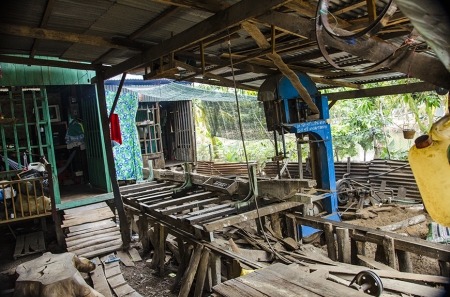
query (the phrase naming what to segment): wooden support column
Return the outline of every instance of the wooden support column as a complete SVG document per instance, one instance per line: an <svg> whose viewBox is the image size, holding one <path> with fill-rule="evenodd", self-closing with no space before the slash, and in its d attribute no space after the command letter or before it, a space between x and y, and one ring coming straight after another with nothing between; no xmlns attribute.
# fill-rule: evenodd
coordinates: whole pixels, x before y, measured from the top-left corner
<svg viewBox="0 0 450 297"><path fill-rule="evenodd" d="M271 225L272 228L276 235L282 238L282 234L280 220L279 213L274 213L270 215Z"/></svg>
<svg viewBox="0 0 450 297"><path fill-rule="evenodd" d="M396 259L395 254L394 240L393 238L386 235L384 238L383 242L383 246L386 257L387 265L395 269L397 269Z"/></svg>
<svg viewBox="0 0 450 297"><path fill-rule="evenodd" d="M179 295L179 297L187 297L189 293L192 284L199 264L204 246L200 244L198 244L195 249L194 253L191 258L189 264L189 265L185 274L183 277L182 283Z"/></svg>
<svg viewBox="0 0 450 297"><path fill-rule="evenodd" d="M365 242L357 241L356 244L357 251L357 255L361 255L365 256L366 254L366 244ZM357 265L362 266L364 266L364 262L358 259L358 261Z"/></svg>
<svg viewBox="0 0 450 297"><path fill-rule="evenodd" d="M144 254L147 254L150 250L150 243L148 233L148 221L146 216L144 215L140 215L139 218L138 222L139 238L142 245Z"/></svg>
<svg viewBox="0 0 450 297"><path fill-rule="evenodd" d="M208 248L204 248L202 253L200 262L197 271L196 283L194 297L201 297L202 295L203 290L208 269L208 266L210 251Z"/></svg>
<svg viewBox="0 0 450 297"><path fill-rule="evenodd" d="M171 292L174 293L178 288L181 280L188 266L191 252L192 248L193 248L192 245L185 245L183 239L179 237L177 237L178 248L179 250L181 261L178 267L178 268L174 282L171 288Z"/></svg>
<svg viewBox="0 0 450 297"><path fill-rule="evenodd" d="M164 277L165 255L166 256L165 250L166 244L166 238L167 234L164 226L162 225L160 225L159 229L159 252L158 250L159 256L159 263L160 267L159 272L160 270L160 276Z"/></svg>
<svg viewBox="0 0 450 297"><path fill-rule="evenodd" d="M158 266L160 260L159 259L160 255L159 251L160 243L159 245L160 233L160 224L154 224L153 229L154 227L152 239L152 244L154 248L154 252L152 258L152 262L150 268L152 269L156 269Z"/></svg>
<svg viewBox="0 0 450 297"><path fill-rule="evenodd" d="M111 118L111 117L115 110L118 100L120 96L120 94L122 90L123 85L127 74L125 71L122 75L118 88L116 94L115 98L113 102L113 104L110 110L109 119L110 122Z"/></svg>
<svg viewBox="0 0 450 297"><path fill-rule="evenodd" d="M212 287L221 283L221 256L214 253L211 253L210 260L210 264L212 280Z"/></svg>
<svg viewBox="0 0 450 297"><path fill-rule="evenodd" d="M402 250L396 250L398 260L399 270L399 271L404 272L413 273L413 268L412 263L410 257L410 253Z"/></svg>
<svg viewBox="0 0 450 297"><path fill-rule="evenodd" d="M335 261L337 260L336 249L336 242L334 237L333 228L332 224L328 222L324 224L325 241L326 240L328 256L331 260Z"/></svg>
<svg viewBox="0 0 450 297"><path fill-rule="evenodd" d="M104 82L103 73L99 71L96 72L97 80L97 94L99 102L101 119L102 129L109 173L110 178L114 196L114 202L119 215L121 235L122 235L123 246L126 250L129 246L131 239L131 235L127 225L127 222L122 199L117 179L113 154L110 136L109 124L107 111L105 90L104 87Z"/></svg>
<svg viewBox="0 0 450 297"><path fill-rule="evenodd" d="M351 254L350 243L349 230L346 228L341 228L337 227L336 230L338 249L338 261L349 264L351 263Z"/></svg>
<svg viewBox="0 0 450 297"><path fill-rule="evenodd" d="M295 216L289 215L291 214L287 214L285 215L286 229L286 233L287 237L289 237L293 239L297 242L298 242L298 232L297 225L296 221Z"/></svg>
<svg viewBox="0 0 450 297"><path fill-rule="evenodd" d="M439 263L440 271L440 275L445 277L449 277L450 275L449 271L448 262L440 260L437 262ZM399 257L399 261L400 263L400 259ZM411 269L412 271L412 268Z"/></svg>
<svg viewBox="0 0 450 297"><path fill-rule="evenodd" d="M65 236L63 231L61 227L62 223L60 215L57 211L54 216L55 229L57 240L58 246L63 247L65 246Z"/></svg>

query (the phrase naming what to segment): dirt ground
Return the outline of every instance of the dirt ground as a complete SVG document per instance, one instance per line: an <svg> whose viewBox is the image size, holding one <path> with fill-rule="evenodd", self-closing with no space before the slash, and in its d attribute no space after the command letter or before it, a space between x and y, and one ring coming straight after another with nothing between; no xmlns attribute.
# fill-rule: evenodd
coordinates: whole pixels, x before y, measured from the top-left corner
<svg viewBox="0 0 450 297"><path fill-rule="evenodd" d="M345 222L357 225L375 229L378 227L389 225L422 214L426 216L426 221L416 225L405 228L394 232L413 237L425 239L428 233L428 224L433 221L427 213L423 209L422 205L411 206L409 205L396 205L391 208L390 211L382 212L378 212L378 216L373 218L350 220ZM434 259L411 253L411 259L413 266L413 272L416 273L434 275L439 275L440 271L438 261ZM366 250L367 256L373 259L376 251L376 244L368 243ZM368 209L363 210L368 212Z"/></svg>

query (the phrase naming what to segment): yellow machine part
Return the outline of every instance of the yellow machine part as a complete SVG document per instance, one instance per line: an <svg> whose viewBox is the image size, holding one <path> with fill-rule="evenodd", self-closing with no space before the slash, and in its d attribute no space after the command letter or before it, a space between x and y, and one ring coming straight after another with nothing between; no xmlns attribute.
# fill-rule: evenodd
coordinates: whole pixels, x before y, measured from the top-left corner
<svg viewBox="0 0 450 297"><path fill-rule="evenodd" d="M425 207L432 219L443 226L450 227L450 114L447 114L438 121L434 123L428 135L423 135L415 140L415 145L409 150L409 162L420 191Z"/></svg>

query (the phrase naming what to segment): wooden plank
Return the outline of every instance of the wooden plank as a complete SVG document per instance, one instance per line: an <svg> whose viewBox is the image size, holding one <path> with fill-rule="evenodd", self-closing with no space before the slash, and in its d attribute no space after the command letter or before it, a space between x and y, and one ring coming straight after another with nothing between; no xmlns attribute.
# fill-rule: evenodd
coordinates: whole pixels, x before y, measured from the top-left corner
<svg viewBox="0 0 450 297"><path fill-rule="evenodd" d="M117 255L120 259L120 260L124 265L129 267L131 266L135 266L135 265L128 254L126 252L122 251L117 251Z"/></svg>
<svg viewBox="0 0 450 297"><path fill-rule="evenodd" d="M86 211L87 211L101 208L109 206L104 202L99 203L93 204L88 205L64 210L64 214L69 215L73 215L78 213L82 213Z"/></svg>
<svg viewBox="0 0 450 297"><path fill-rule="evenodd" d="M104 242L99 243L94 245L89 245L86 247L79 249L70 251L80 256L81 255L92 252L98 249L103 249L108 247L109 246L122 244L122 242L121 238L117 238L113 240L108 240Z"/></svg>
<svg viewBox="0 0 450 297"><path fill-rule="evenodd" d="M22 254L22 253L24 249L25 235L18 235L16 239L16 244L13 256L14 260L15 259Z"/></svg>
<svg viewBox="0 0 450 297"><path fill-rule="evenodd" d="M108 206L104 207L91 210L87 210L81 213L71 214L66 214L63 216L64 220L70 220L81 217L86 216L95 215L99 213L106 212L111 212L111 214L113 214L111 210Z"/></svg>
<svg viewBox="0 0 450 297"><path fill-rule="evenodd" d="M132 261L136 262L138 261L142 261L142 259L139 254L137 250L134 248L133 248L128 251L131 257Z"/></svg>
<svg viewBox="0 0 450 297"><path fill-rule="evenodd" d="M109 211L110 212L104 212L97 214L94 216L84 216L75 218L75 219L64 221L62 226L60 227L65 228L80 225L82 224L95 222L104 220L109 218L113 218L114 214L113 213Z"/></svg>
<svg viewBox="0 0 450 297"><path fill-rule="evenodd" d="M220 284L213 287L213 291L214 291L225 297L262 297L271 296L250 287L243 283L236 280L237 279L232 279Z"/></svg>
<svg viewBox="0 0 450 297"><path fill-rule="evenodd" d="M392 271L396 271L396 270L387 265L384 264L376 261L375 260L365 256L361 255L357 255L358 259L362 261L365 265L366 266L372 269L387 270L387 271L391 270Z"/></svg>
<svg viewBox="0 0 450 297"><path fill-rule="evenodd" d="M79 251L80 249L91 248L92 246L100 244L106 242L110 242L114 241L121 240L121 238L120 234L115 234L110 236L102 237L95 237L79 244L74 245L67 248L67 251L72 252Z"/></svg>
<svg viewBox="0 0 450 297"><path fill-rule="evenodd" d="M80 255L78 256L82 256L86 258L90 258L104 254L121 249L122 248L122 244L118 244L111 246L92 251Z"/></svg>
<svg viewBox="0 0 450 297"><path fill-rule="evenodd" d="M136 291L129 285L127 284L124 285L120 286L114 289L113 289L116 294L118 297L122 297L124 296L132 293Z"/></svg>
<svg viewBox="0 0 450 297"><path fill-rule="evenodd" d="M381 277L392 278L401 279L399 280L418 281L427 282L441 284L450 284L450 278L441 276L418 274L401 272L390 270L374 270L372 271ZM337 273L355 275L362 270L372 270L365 267L355 266L346 265L345 267L341 266L318 265L316 264L308 264L304 263L312 270L325 269L332 273Z"/></svg>
<svg viewBox="0 0 450 297"><path fill-rule="evenodd" d="M386 289L401 293L414 295L415 296L440 297L447 296L447 293L445 289L439 289L424 285L421 285L409 282L402 281L385 278L382 278L382 282L384 289Z"/></svg>
<svg viewBox="0 0 450 297"><path fill-rule="evenodd" d="M113 290L118 287L122 286L127 283L122 274L120 274L107 278L108 282Z"/></svg>
<svg viewBox="0 0 450 297"><path fill-rule="evenodd" d="M103 267L98 257L97 257L92 260L95 262L96 266L95 270L91 272L90 271L91 281L92 279L94 289L101 294L106 297L113 297L110 289L105 276L103 269Z"/></svg>
<svg viewBox="0 0 450 297"><path fill-rule="evenodd" d="M85 242L93 241L94 240L98 240L102 238L114 236L116 237L120 237L120 231L116 230L115 231L103 233L104 234L99 234L91 236L90 235L89 237L90 233L86 233L89 235L83 238L82 238L71 241L66 241L66 244L68 248L72 248L72 247L76 246Z"/></svg>
<svg viewBox="0 0 450 297"><path fill-rule="evenodd" d="M68 244L73 241L84 238L96 235L110 233L116 231L121 231L119 230L121 229L116 226L108 228L107 228L95 231L83 233L70 237L65 238L66 243Z"/></svg>
<svg viewBox="0 0 450 297"><path fill-rule="evenodd" d="M148 209L166 208L166 207L196 200L208 198L217 195L217 194L210 192L201 192L203 193L198 193L183 197L182 198L172 199L168 201L165 201L150 205L147 206Z"/></svg>
<svg viewBox="0 0 450 297"><path fill-rule="evenodd" d="M40 232L35 232L28 235L26 236L30 236L29 244L30 248L30 252L36 251L37 252L39 248L38 247L38 239L39 233L42 233L42 231Z"/></svg>
<svg viewBox="0 0 450 297"><path fill-rule="evenodd" d="M350 297L353 296L357 296L362 297L367 295L351 288L346 287L342 286L337 286L332 282L311 276L308 274L299 274L296 268L300 266L298 264L286 265L279 263L267 267L266 269L270 269L266 273L266 274L270 273L287 281L294 283L303 288L315 293L319 296L329 297L340 296L346 296ZM291 277L297 273L299 278ZM256 273L260 273L260 271L255 271Z"/></svg>
<svg viewBox="0 0 450 297"><path fill-rule="evenodd" d="M227 217L225 218L203 224L203 227L205 231L209 232L226 227L257 218L258 214L255 210L236 215ZM265 216L273 213L278 212L295 207L301 205L301 203L295 202L283 202L281 203L275 203L271 205L260 208L259 211L260 216Z"/></svg>
<svg viewBox="0 0 450 297"><path fill-rule="evenodd" d="M106 266L105 269L105 277L108 278L121 274L120 264L115 266Z"/></svg>
<svg viewBox="0 0 450 297"><path fill-rule="evenodd" d="M81 225L70 227L69 228L69 232L67 235L68 237L73 236L92 231L100 230L101 229L108 228L116 226L116 224L111 220L109 219L97 222L87 223ZM83 231L85 232L80 232Z"/></svg>

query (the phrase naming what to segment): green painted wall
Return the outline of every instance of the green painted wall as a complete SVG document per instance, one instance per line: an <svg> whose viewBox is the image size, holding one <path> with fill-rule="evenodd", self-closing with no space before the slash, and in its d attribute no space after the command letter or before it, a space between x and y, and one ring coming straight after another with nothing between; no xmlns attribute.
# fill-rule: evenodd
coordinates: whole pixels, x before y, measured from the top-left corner
<svg viewBox="0 0 450 297"><path fill-rule="evenodd" d="M0 86L28 86L63 85L91 84L91 80L95 75L95 71L81 70L77 70L44 66L31 66L18 64L4 63L0 63L2 76L0 79ZM44 59L44 57L38 57Z"/></svg>

